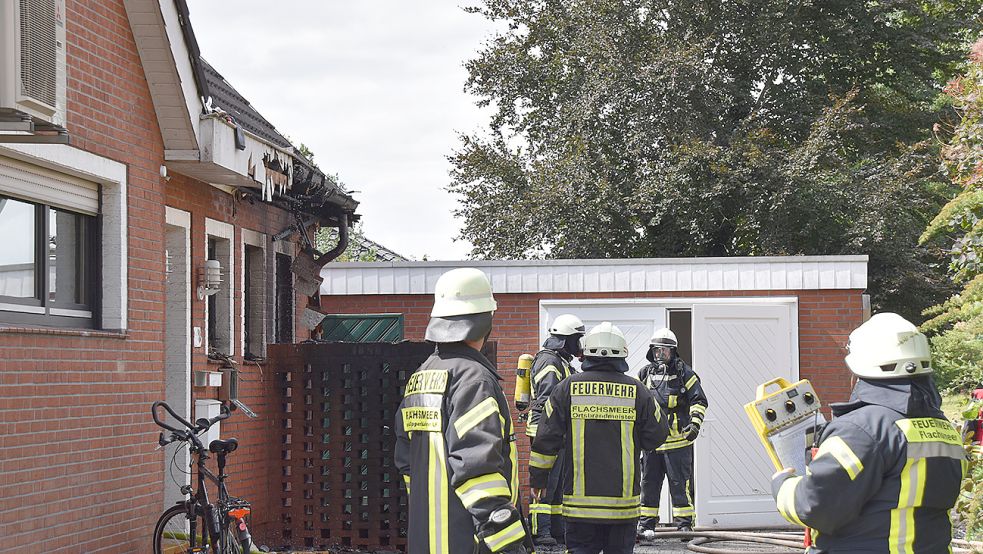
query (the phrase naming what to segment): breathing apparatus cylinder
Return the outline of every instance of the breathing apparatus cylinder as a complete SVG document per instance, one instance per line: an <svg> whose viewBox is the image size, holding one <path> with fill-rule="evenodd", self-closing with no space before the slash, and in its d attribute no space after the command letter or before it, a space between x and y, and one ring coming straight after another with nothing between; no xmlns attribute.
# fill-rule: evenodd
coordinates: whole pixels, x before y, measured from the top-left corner
<svg viewBox="0 0 983 554"><path fill-rule="evenodd" d="M529 408L531 394L530 371L534 361L534 357L528 354L522 354L518 359L516 374L516 381L514 399L516 409L521 412Z"/></svg>

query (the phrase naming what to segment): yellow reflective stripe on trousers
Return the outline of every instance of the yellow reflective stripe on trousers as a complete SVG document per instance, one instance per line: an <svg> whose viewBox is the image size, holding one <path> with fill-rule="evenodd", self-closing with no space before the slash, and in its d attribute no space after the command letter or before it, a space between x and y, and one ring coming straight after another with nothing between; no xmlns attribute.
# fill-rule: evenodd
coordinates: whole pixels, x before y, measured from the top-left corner
<svg viewBox="0 0 983 554"><path fill-rule="evenodd" d="M610 507L631 508L640 505L640 495L624 497L596 496L586 496L564 495L563 500L564 506L573 507Z"/></svg>
<svg viewBox="0 0 983 554"><path fill-rule="evenodd" d="M484 419L499 412L497 400L493 397L489 397L484 400L475 406L455 421L454 426L457 433L458 437L462 437Z"/></svg>
<svg viewBox="0 0 983 554"><path fill-rule="evenodd" d="M634 421L621 421L621 428L622 464L622 496L627 497L631 496L633 492L635 462L637 458L633 437L633 433Z"/></svg>
<svg viewBox="0 0 983 554"><path fill-rule="evenodd" d="M584 440L584 429L586 420L582 419L571 419L572 433L572 456L574 463L573 495L581 496L585 494Z"/></svg>
<svg viewBox="0 0 983 554"><path fill-rule="evenodd" d="M410 487L411 481L411 477L408 475L403 475L403 479L406 487L407 495L409 495L411 490Z"/></svg>
<svg viewBox="0 0 983 554"><path fill-rule="evenodd" d="M829 455L833 456L847 473L851 481L856 479L863 469L863 464L846 442L842 438L837 436L833 436L828 438L822 442L816 454L815 458L819 458L825 455Z"/></svg>
<svg viewBox="0 0 983 554"><path fill-rule="evenodd" d="M497 473L493 473L475 477L465 482L455 489L465 508L469 508L477 502L483 499L494 497L502 497L511 499L511 491L508 483L503 476Z"/></svg>
<svg viewBox="0 0 983 554"><path fill-rule="evenodd" d="M889 537L890 554L914 554L913 547L915 536L914 510L921 505L924 495L927 458L913 459L909 458L906 463L901 475L901 485L897 509L891 511L891 525Z"/></svg>
<svg viewBox="0 0 983 554"><path fill-rule="evenodd" d="M488 548L493 552L497 552L503 549L507 546L521 539L526 535L521 521L516 521L502 530L492 535L485 537L484 541Z"/></svg>
<svg viewBox="0 0 983 554"><path fill-rule="evenodd" d="M429 507L429 545L431 554L449 554L448 523L448 485L443 437L442 433L427 433L429 444L429 463L428 472L430 500Z"/></svg>
<svg viewBox="0 0 983 554"><path fill-rule="evenodd" d="M800 476L787 479L781 486L777 498L777 507L780 513L784 518L792 523L805 527L805 525L799 517L795 508L795 490L803 478Z"/></svg>
<svg viewBox="0 0 983 554"><path fill-rule="evenodd" d="M543 469L551 469L555 464L557 457L555 454L553 456L542 454L534 450L530 452L529 465L532 467Z"/></svg>
<svg viewBox="0 0 983 554"><path fill-rule="evenodd" d="M672 512L673 517L678 518L687 517L691 517L695 515L695 508L690 506L688 507L673 507Z"/></svg>
<svg viewBox="0 0 983 554"><path fill-rule="evenodd" d="M658 506L654 507L642 506L641 509L641 514L640 512L641 517L660 517L660 509Z"/></svg>
<svg viewBox="0 0 983 554"><path fill-rule="evenodd" d="M563 507L563 515L567 517L591 519L630 519L640 517L640 506L636 506L623 508L595 508L572 506L565 505Z"/></svg>
<svg viewBox="0 0 983 554"><path fill-rule="evenodd" d="M685 387L688 389L692 388L697 382L698 380L698 376L694 374L685 384Z"/></svg>

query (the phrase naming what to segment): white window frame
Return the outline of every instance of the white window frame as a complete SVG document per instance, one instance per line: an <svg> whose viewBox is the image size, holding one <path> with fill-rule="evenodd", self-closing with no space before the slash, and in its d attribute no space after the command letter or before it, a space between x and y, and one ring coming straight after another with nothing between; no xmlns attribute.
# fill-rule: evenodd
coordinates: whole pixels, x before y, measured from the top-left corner
<svg viewBox="0 0 983 554"><path fill-rule="evenodd" d="M127 165L68 145L19 143L0 145L0 155L5 156L100 185L100 198L102 223L99 235L102 243L100 280L101 292L99 318L94 322L96 329L123 332L127 329L128 286L127 179Z"/></svg>
<svg viewBox="0 0 983 554"><path fill-rule="evenodd" d="M251 352L255 355L265 358L267 354L267 345L269 341L268 316L268 284L269 278L266 235L255 231L243 228L241 234L240 254L242 261L242 270L240 274L240 288L241 292L240 303L240 344L243 355L247 354L246 323L251 314L246 313L246 297L252 292L246 289L247 251L247 246L258 248L262 251L262 282L259 287L260 293L252 301L254 309L258 308L259 312L258 321L258 330L261 335L259 339L260 347L258 352Z"/></svg>
<svg viewBox="0 0 983 554"><path fill-rule="evenodd" d="M229 338L219 346L226 347L221 353L231 356L235 354L234 325L235 316L234 287L235 272L234 267L235 253L234 226L230 223L220 221L205 217L204 253L207 260L208 244L209 238L215 238L225 240L228 244L228 254L220 260L222 271L222 284L220 289L216 294L219 300L226 302L228 307L228 317L221 321L216 320L216 325L226 331L225 336ZM206 296L205 305L205 342L206 354L210 342L208 320L208 304Z"/></svg>

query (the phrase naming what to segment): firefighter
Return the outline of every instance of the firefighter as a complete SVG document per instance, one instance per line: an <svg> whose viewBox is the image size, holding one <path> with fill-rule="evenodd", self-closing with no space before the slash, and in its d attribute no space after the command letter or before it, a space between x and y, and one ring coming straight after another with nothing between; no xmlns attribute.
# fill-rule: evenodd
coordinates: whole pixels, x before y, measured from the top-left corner
<svg viewBox="0 0 983 554"><path fill-rule="evenodd" d="M818 450L803 477L788 468L773 475L772 488L780 514L790 522L813 528L814 545L810 554L865 554L884 553L933 554L949 552L952 532L949 514L957 499L967 463L958 433L941 411L941 398L933 381L929 343L914 325L895 313L883 313L875 315L850 334L846 364L859 379L848 402L830 406L834 418L821 433Z"/></svg>
<svg viewBox="0 0 983 554"><path fill-rule="evenodd" d="M666 418L651 394L636 378L627 375L627 345L623 333L608 321L591 329L584 339L584 359L580 372L560 382L544 405L544 415L530 454L531 484L534 498L541 497L548 482L550 471L561 451L570 470L564 473L563 514L567 520L566 545L569 554L619 554L632 552L635 544L635 531L640 509L639 452L658 448L668 436Z"/></svg>
<svg viewBox="0 0 983 554"><path fill-rule="evenodd" d="M549 329L550 335L543 344L543 349L536 354L530 373L533 396L526 433L531 441L535 438L538 426L542 418L543 405L558 384L571 375L572 369L570 363L574 357L580 357L582 353L580 342L585 332L584 324L577 316L564 314L555 318ZM552 546L563 542L565 530L562 514L562 474L566 469L561 450L556 464L552 467L543 496L530 504L531 529L535 545Z"/></svg>
<svg viewBox="0 0 983 554"><path fill-rule="evenodd" d="M408 554L455 554L481 552L516 554L526 552L527 536L519 509L516 441L509 408L494 365L480 352L492 329L492 319L496 306L487 277L478 269L462 268L443 273L435 285L435 301L425 336L427 340L436 343L436 350L407 381L404 396L395 420L396 435L395 462L404 479L409 497Z"/></svg>
<svg viewBox="0 0 983 554"><path fill-rule="evenodd" d="M681 531L692 531L695 510L694 501L695 487L693 477L693 443L698 435L706 413L708 402L696 373L678 356L676 335L670 330L665 327L654 332L646 357L651 362L640 371L639 378L653 393L654 397L668 417L669 439L654 452L644 452L642 460L642 505L638 533L640 538L652 539L659 521L659 504L664 481L668 476L672 510L673 524Z"/></svg>

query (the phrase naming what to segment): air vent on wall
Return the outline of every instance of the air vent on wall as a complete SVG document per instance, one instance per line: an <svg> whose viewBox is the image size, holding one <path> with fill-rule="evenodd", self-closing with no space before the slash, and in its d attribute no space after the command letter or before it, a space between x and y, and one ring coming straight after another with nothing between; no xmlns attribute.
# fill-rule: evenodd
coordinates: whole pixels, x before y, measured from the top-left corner
<svg viewBox="0 0 983 554"><path fill-rule="evenodd" d="M64 126L67 73L66 69L65 0L2 0L0 4L0 112L9 114L2 119L14 121L17 113L33 120L34 126Z"/></svg>
<svg viewBox="0 0 983 554"><path fill-rule="evenodd" d="M57 102L57 72L58 52L56 0L19 0L20 8L19 18L20 30L20 68L21 94L35 101L45 104L54 109Z"/></svg>

